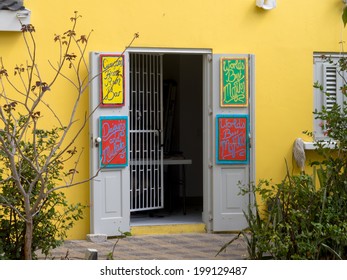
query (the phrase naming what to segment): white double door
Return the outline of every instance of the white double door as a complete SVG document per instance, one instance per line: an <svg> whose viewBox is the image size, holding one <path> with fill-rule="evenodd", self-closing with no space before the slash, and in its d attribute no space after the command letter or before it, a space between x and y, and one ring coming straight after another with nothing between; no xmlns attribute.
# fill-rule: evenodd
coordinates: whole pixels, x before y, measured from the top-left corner
<svg viewBox="0 0 347 280"><path fill-rule="evenodd" d="M103 85L100 73L102 66L101 57L106 54L94 52L90 54L91 75L92 79L90 89L90 110L93 114L90 123L90 176L94 176L90 183L91 217L91 233L100 233L114 236L130 230L130 211L162 208L164 191L163 180L163 106L162 102L163 79L162 56L173 51L164 49L155 51L145 49L141 51L129 50L123 54L123 70L122 77L124 84L124 103L117 106L101 106ZM209 230L216 231L239 230L247 226L243 211L247 210L250 198L239 195L241 185L248 185L254 175L254 151L250 148L254 140L252 136L254 88L254 60L253 56L214 55L209 51L194 51L197 55L201 55L203 62L203 98L203 175L203 191L204 209L203 220ZM238 115L247 116L248 129L247 134L247 162L236 164L220 163L217 157L218 127L217 118L224 115L233 116ZM248 65L248 84L249 104L244 107L220 107L221 67L221 57L246 57ZM105 166L101 164L102 158L102 130L100 120L115 117L126 119L126 160L125 164ZM191 50L182 50L182 54L191 52ZM121 55L116 53L108 53L105 55Z"/></svg>

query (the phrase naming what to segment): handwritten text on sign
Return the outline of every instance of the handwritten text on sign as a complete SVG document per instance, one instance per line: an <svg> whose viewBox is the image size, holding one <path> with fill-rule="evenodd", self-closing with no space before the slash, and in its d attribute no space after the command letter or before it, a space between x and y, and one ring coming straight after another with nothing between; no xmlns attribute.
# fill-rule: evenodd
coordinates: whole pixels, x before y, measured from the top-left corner
<svg viewBox="0 0 347 280"><path fill-rule="evenodd" d="M108 167L125 166L127 163L127 117L100 117L101 131L101 165L104 167Z"/></svg>
<svg viewBox="0 0 347 280"><path fill-rule="evenodd" d="M221 107L234 106L248 106L248 62L247 58L221 58Z"/></svg>
<svg viewBox="0 0 347 280"><path fill-rule="evenodd" d="M226 116L228 115L221 115L217 117L217 163L224 163L237 164L248 163L248 118L246 115L242 115L238 116L234 115Z"/></svg>
<svg viewBox="0 0 347 280"><path fill-rule="evenodd" d="M123 56L107 55L101 55L101 70L100 68L101 74L101 104L104 106L118 106L124 104L124 81L123 77L124 71Z"/></svg>

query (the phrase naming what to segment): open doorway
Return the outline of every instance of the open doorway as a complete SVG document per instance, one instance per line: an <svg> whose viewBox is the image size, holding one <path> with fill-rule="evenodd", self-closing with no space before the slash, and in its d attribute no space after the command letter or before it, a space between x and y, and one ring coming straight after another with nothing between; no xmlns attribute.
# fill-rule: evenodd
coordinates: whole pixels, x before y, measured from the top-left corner
<svg viewBox="0 0 347 280"><path fill-rule="evenodd" d="M170 224L179 224L193 213L197 213L197 222L208 231L236 231L246 227L248 223L243 214L253 197L239 196L239 185L249 185L254 179L255 162L254 111L254 82L255 60L253 55L245 54L213 54L211 49L169 49L131 48L125 54L92 52L90 56L91 76L99 76L101 64L109 73L124 73L124 75L115 75L115 79L108 80L93 79L90 88L90 108L95 112L90 122L90 172L97 175L91 182L91 233L104 233L111 236L128 231L142 218L147 219L142 225L168 224L165 219L172 217L174 213L180 214ZM248 96L249 102L244 106L221 106L221 92L223 77L236 67L238 83L245 82L243 96ZM165 139L164 119L169 107L165 106L164 84L166 89L171 80L177 92L171 136ZM100 99L107 85L113 91L113 84L123 83L124 90L112 92L112 96L126 94L123 106L100 106ZM117 148L125 146L128 151L123 159L127 164L100 168L104 153L110 152L110 156L114 155ZM175 167L165 166L164 149L168 155L184 155L185 176L181 176ZM222 149L232 147L246 149L246 156L241 163L239 158L233 158L231 153L220 153L220 144ZM226 133L221 128L232 129L246 141L234 141L230 131ZM227 162L218 162L220 154L227 155ZM182 185L176 184L185 178L186 193L182 191ZM108 69L107 61L115 61L120 62ZM133 68L134 56L139 56L137 68ZM219 126L221 120L232 123L228 126ZM245 124L241 126L236 125L239 118ZM171 141L169 150L165 140ZM229 136L221 141L220 135ZM186 216L184 212L184 200L186 204ZM133 123L142 124L134 128ZM226 68L222 66L224 62L228 64ZM246 128L239 132L239 128ZM168 197L170 190L172 195Z"/></svg>
<svg viewBox="0 0 347 280"><path fill-rule="evenodd" d="M158 102L149 98L148 102L158 107L153 109L158 116L161 127L153 123L152 127L147 128L146 133L153 129L154 133L153 140L149 140L151 147L155 146L154 139L159 139L158 149L162 152L158 157L163 156L162 172L158 172L157 179L150 179L156 169L139 171L141 167L131 165L134 160L130 160L131 175L131 190L133 194L138 191L131 202L135 205L131 212L131 226L148 225L194 223L202 223L203 201L203 65L203 54L169 53L160 54L159 67L152 74L145 70L143 75L156 75L160 81L160 88L157 92L159 96ZM136 119L144 113L139 111L142 107L133 102L140 102L139 94L145 94L155 87L150 82L145 91L134 96L130 95L130 107L136 108ZM132 81L132 75L137 75L132 62L142 54L130 53L130 81ZM141 198L150 201L146 207L142 207L138 201L138 194L146 191L146 198ZM149 174L143 187L137 189L138 181L145 177L138 177L140 172ZM151 69L151 65L147 68L145 64L150 60L143 59L141 68ZM175 159L183 164L170 164L170 159ZM151 186L155 180L159 187L155 191ZM134 85L130 92L140 91ZM140 145L136 144L138 150L138 154L142 153ZM136 83L141 83L143 78L139 77ZM134 145L135 141L130 141L130 145ZM134 131L130 126L130 132ZM149 135L147 139L153 139ZM134 150L131 146L129 150Z"/></svg>

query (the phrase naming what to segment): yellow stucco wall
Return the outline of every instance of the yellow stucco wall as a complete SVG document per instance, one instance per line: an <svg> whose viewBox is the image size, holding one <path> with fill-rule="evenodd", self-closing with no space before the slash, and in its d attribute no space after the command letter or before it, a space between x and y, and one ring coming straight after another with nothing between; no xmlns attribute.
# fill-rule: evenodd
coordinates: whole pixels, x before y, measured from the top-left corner
<svg viewBox="0 0 347 280"><path fill-rule="evenodd" d="M48 68L47 60L55 58L58 50L53 42L53 34L62 33L70 27L70 18L76 10L83 16L79 24L78 32L85 33L94 30L89 45L89 50L106 51L122 51L137 31L141 35L134 45L140 47L201 48L211 48L214 53L250 53L255 55L256 61L256 168L256 178L272 178L279 181L283 176L285 171L284 157L291 162L291 149L294 138L303 137L302 130L312 130L313 90L313 51L340 51L340 41L346 40L346 33L341 20L343 4L341 0L322 1L310 0L278 0L276 9L268 11L257 8L254 0L202 0L196 1L178 0L174 1L136 0L127 1L111 0L98 1L84 0L63 0L57 1L27 0L24 5L32 11L32 23L36 28L36 33L39 49L39 63ZM23 46L20 33L0 32L0 56L6 59L7 65L23 62ZM89 203L89 194L88 183L67 191L71 200ZM78 224L68 238L84 238L89 231L89 214L86 212L86 219ZM88 154L85 153L80 170L80 178L88 177ZM58 99L51 101L62 110L66 109L67 101ZM88 147L87 130L79 140L78 145ZM88 106L88 97L83 98L81 114Z"/></svg>

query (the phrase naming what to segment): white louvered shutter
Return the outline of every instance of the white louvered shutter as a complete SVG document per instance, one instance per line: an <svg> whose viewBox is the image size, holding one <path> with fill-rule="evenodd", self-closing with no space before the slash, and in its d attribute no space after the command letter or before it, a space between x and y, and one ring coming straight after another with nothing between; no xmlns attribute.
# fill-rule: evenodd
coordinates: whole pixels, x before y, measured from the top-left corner
<svg viewBox="0 0 347 280"><path fill-rule="evenodd" d="M314 72L314 78L316 82L323 86L323 92L319 89L315 89L314 96L314 110L320 111L325 107L329 112L335 104L343 106L343 95L341 91L341 87L345 84L345 77L344 79L346 73L341 71L338 65L338 60L341 58L337 55L331 58L331 63L320 57L315 57ZM322 128L323 122L319 119L314 119L314 132L315 140L323 140L328 138Z"/></svg>

